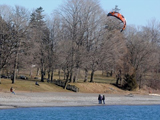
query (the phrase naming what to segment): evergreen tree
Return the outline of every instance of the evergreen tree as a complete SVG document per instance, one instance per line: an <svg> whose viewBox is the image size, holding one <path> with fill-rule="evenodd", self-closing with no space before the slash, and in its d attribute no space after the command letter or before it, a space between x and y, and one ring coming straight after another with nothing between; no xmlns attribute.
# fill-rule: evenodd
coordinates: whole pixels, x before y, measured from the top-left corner
<svg viewBox="0 0 160 120"><path fill-rule="evenodd" d="M31 15L30 23L31 33L32 34L31 37L32 41L36 47L32 48L34 49L34 53L33 53L34 58L33 58L36 62L37 63L33 63L36 64L40 67L41 71L41 82L44 82L45 69L46 59L46 47L48 42L47 41L49 38L49 33L44 20L44 16L43 13L44 11L42 7L40 7L36 9Z"/></svg>
<svg viewBox="0 0 160 120"><path fill-rule="evenodd" d="M138 85L135 79L135 75L132 75L126 74L124 78L124 83L125 81L123 88L124 86L124 89L132 91L132 90L136 89Z"/></svg>

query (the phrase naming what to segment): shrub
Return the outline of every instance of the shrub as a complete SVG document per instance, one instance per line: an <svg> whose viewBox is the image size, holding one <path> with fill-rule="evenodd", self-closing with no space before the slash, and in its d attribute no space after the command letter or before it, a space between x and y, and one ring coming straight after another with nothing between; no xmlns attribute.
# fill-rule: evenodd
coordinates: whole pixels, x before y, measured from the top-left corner
<svg viewBox="0 0 160 120"><path fill-rule="evenodd" d="M135 75L131 75L127 74L124 76L124 83L123 88L126 90L130 90L131 91L137 88L138 86L138 85L135 79Z"/></svg>

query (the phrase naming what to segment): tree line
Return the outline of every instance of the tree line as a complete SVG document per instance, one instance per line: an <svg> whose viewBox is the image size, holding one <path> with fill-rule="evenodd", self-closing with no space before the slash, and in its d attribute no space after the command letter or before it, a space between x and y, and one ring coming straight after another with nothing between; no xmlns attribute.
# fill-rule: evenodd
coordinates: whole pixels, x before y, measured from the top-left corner
<svg viewBox="0 0 160 120"><path fill-rule="evenodd" d="M84 82L94 82L94 74L96 70L108 71L112 71L114 75L121 77L126 74L133 75L139 87L146 85L154 87L159 83L160 58L159 53L160 45L159 47L160 33L160 23L156 19L152 20L145 26L136 27L129 24L124 32L120 32L122 25L117 19L111 17L107 18L106 12L102 9L98 0L67 0L57 9L50 15L44 14L44 9L40 7L32 11L20 6L11 7L6 5L0 5L0 75L5 70L11 74L12 74L12 83L15 83L17 72L22 69L26 68L31 70L34 65L41 74L41 81L44 82L44 75L47 75L49 80L53 81L55 70L63 70L66 83L71 82L77 82L80 70L84 70ZM90 70L91 72L90 77L88 77ZM117 84L119 79L117 78Z"/></svg>

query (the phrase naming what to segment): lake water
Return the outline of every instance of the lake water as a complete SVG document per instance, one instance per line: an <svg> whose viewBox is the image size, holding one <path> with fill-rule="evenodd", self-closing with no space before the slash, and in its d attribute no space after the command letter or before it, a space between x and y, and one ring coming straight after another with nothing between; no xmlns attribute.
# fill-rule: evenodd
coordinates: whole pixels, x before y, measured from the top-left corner
<svg viewBox="0 0 160 120"><path fill-rule="evenodd" d="M147 105L137 106L119 105L113 105L109 106L101 106L81 107L48 107L30 108L26 108L8 109L0 110L0 120L160 120L160 105Z"/></svg>

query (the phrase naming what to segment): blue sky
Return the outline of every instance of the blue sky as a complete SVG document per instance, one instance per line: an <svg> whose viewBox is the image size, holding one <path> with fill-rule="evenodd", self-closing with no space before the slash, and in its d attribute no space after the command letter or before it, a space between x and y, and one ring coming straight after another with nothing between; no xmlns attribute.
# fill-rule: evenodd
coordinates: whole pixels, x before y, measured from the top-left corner
<svg viewBox="0 0 160 120"><path fill-rule="evenodd" d="M148 21L150 21L153 19L160 21L160 0L99 0L102 7L106 12L106 14L116 6L114 5L118 5L118 7L120 10L121 8L120 13L123 14L127 21L127 24L132 25L140 26L144 26L147 25ZM44 12L48 14L52 13L53 10L58 8L62 3L63 5L64 0L0 0L0 5L6 4L7 5L13 6L18 5L25 7L31 10L34 8L35 9L41 6L46 11Z"/></svg>

